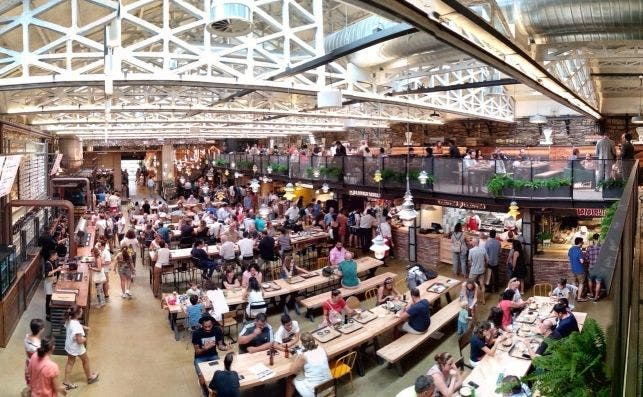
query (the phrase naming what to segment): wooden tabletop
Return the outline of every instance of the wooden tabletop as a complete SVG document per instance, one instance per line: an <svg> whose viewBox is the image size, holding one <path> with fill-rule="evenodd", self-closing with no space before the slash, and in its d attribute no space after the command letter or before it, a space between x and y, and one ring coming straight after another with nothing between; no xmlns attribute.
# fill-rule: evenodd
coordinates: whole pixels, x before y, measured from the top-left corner
<svg viewBox="0 0 643 397"><path fill-rule="evenodd" d="M483 396L503 396L495 392L499 376L514 375L518 377L522 377L527 373L531 366L531 359L518 358L510 356L508 351L497 349L494 356L485 355L464 381L465 386L470 380L479 385L476 391L476 395ZM538 311L539 318L543 318L549 315L555 302L548 297L536 296L534 299L539 306ZM588 313L574 312L576 318L581 331ZM523 311L530 311L528 307Z"/></svg>
<svg viewBox="0 0 643 397"><path fill-rule="evenodd" d="M64 292L73 290L77 290L78 292L76 296L76 305L85 308L88 306L89 302L88 298L90 290L91 271L86 263L79 262L76 272L83 272L83 278L79 281L71 281L66 279L66 275L71 271L64 270L60 272L59 278L55 286L54 292Z"/></svg>
<svg viewBox="0 0 643 397"><path fill-rule="evenodd" d="M383 284L384 280L389 277L396 278L396 274L391 272L387 272L361 281L356 288L346 288L344 287L338 288L340 291L343 298L363 293L367 290L378 287ZM331 292L325 292L302 300L300 304L304 307L309 309L321 307L330 297Z"/></svg>
<svg viewBox="0 0 643 397"><path fill-rule="evenodd" d="M282 289L265 291L263 294L265 299L285 295L316 287L339 279L335 276L330 278L319 275L306 279L302 282L291 284L283 279L271 281L279 285ZM363 257L356 260L358 273L362 273L370 270L383 264L383 262L371 257ZM246 303L242 296L244 291L241 287L234 290L224 290L224 295L226 298L226 303L230 306ZM161 305L172 313L178 313L185 310L179 304L171 305L167 304L166 295ZM320 274L320 270L313 272Z"/></svg>
<svg viewBox="0 0 643 397"><path fill-rule="evenodd" d="M245 377L240 382L241 389L244 390L261 385L265 381L273 381L296 374L292 367L293 357L285 358L283 352L274 357L274 365L270 367L267 352L240 354L236 355L232 365L232 369ZM328 342L319 344L325 349L329 358L334 358L376 337L401 323L400 319L393 313L380 306L370 310L377 314L377 318L367 323L360 329L348 334L344 334ZM215 366L207 362L198 365L205 379L209 383L215 371L223 369L223 361L221 358ZM252 372L250 368L257 363L263 363L275 373L271 378L263 380L258 379ZM424 291L434 283L439 282L446 282L447 277L427 281L420 286ZM438 294L426 292L427 296L431 303L452 289L450 288ZM457 287L459 283L452 286Z"/></svg>

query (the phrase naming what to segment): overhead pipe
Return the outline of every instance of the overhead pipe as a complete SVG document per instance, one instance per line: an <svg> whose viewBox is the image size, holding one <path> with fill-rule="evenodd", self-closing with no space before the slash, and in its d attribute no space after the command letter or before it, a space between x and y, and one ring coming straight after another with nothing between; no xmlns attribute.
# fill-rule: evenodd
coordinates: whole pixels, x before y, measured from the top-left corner
<svg viewBox="0 0 643 397"><path fill-rule="evenodd" d="M50 179L49 184L49 190L51 195L54 187L54 182L85 182L86 186L86 200L87 206L89 210L93 210L93 197L91 191L91 187L89 178L81 177L59 177Z"/></svg>
<svg viewBox="0 0 643 397"><path fill-rule="evenodd" d="M68 213L68 230L72 232L75 230L74 215L74 206L70 201L66 200L12 200L5 205L5 214L3 235L6 240L4 244L10 244L11 236L12 214L11 208L24 206L27 207L60 207L66 209ZM70 247L70 257L75 257L77 252L77 245L74 237L69 239Z"/></svg>

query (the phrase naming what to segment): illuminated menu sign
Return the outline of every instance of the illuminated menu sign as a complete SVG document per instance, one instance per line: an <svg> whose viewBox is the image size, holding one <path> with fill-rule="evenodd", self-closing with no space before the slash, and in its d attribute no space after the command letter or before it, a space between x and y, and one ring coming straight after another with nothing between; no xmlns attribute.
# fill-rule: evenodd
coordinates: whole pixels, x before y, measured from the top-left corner
<svg viewBox="0 0 643 397"><path fill-rule="evenodd" d="M0 197L4 197L10 193L17 174L18 168L19 168L22 156L20 155L13 155L9 156L0 156Z"/></svg>
<svg viewBox="0 0 643 397"><path fill-rule="evenodd" d="M576 213L578 216L591 217L602 217L605 215L606 209L604 208L576 208Z"/></svg>
<svg viewBox="0 0 643 397"><path fill-rule="evenodd" d="M437 205L449 207L468 209L483 210L487 209L486 208L486 204L480 203L476 203L463 201L451 200L439 199L435 201Z"/></svg>

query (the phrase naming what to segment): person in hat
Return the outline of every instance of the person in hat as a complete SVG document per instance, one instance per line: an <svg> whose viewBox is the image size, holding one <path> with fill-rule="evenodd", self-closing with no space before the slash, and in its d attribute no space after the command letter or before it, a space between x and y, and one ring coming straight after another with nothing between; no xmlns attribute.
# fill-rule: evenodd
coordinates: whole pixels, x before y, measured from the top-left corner
<svg viewBox="0 0 643 397"><path fill-rule="evenodd" d="M206 382L199 368L198 363L211 361L219 359L218 354L217 347L222 351L228 350L228 346L224 343L224 335L220 325L211 315L207 314L199 319L200 328L196 330L192 333L192 343L194 347L194 364L201 386L206 388Z"/></svg>

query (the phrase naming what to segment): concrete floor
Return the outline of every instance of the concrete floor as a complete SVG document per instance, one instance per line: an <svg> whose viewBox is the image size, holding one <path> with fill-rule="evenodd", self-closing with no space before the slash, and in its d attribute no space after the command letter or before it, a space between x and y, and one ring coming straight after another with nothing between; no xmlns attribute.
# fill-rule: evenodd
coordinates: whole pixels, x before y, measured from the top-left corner
<svg viewBox="0 0 643 397"><path fill-rule="evenodd" d="M95 397L123 397L147 395L161 397L201 395L192 363L193 349L186 337L177 342L168 325L166 314L152 294L147 279L147 271L138 261L137 277L133 286L134 300L124 300L120 298L120 289L117 276L111 275L111 302L102 309L91 309L90 318L91 330L88 334L88 352L93 370L100 372L100 382L90 385L86 384L80 363L75 365L72 380L80 386L68 395ZM417 376L426 372L434 363L433 355L447 350L458 357L457 339L454 325L444 330L444 335L438 340L431 339L403 360L404 376L399 377L394 369L377 364L373 356L365 358L366 375L362 378L355 374L352 387L346 379L340 383L338 395L373 396L394 396L397 392L414 383ZM24 355L23 340L31 318L44 318L44 291L41 285L18 325L7 348L0 350L0 397L18 396L24 387ZM576 310L588 312L605 328L611 317L611 305L608 299L598 303L579 303ZM242 394L246 396L283 395L283 382L279 382ZM389 261L389 268L379 269L404 274L405 263L394 259ZM291 313L305 331L312 329L317 322L313 323L302 317ZM485 318L496 300L488 295L487 306L480 306L480 318ZM273 311L269 317L269 322L276 331L281 313ZM450 265L435 266L438 273L450 275ZM65 357L54 355L54 360L64 372ZM389 342L392 335L385 335L380 338L380 346Z"/></svg>

